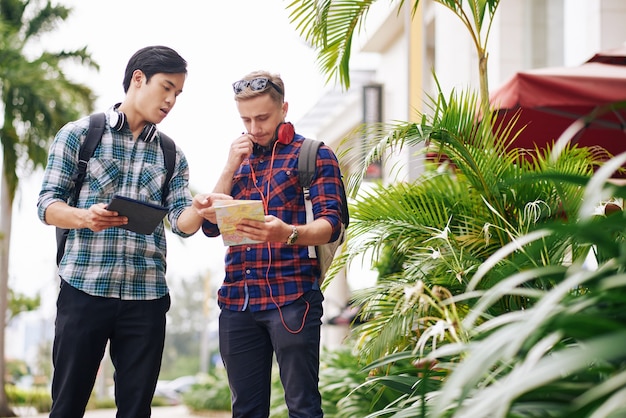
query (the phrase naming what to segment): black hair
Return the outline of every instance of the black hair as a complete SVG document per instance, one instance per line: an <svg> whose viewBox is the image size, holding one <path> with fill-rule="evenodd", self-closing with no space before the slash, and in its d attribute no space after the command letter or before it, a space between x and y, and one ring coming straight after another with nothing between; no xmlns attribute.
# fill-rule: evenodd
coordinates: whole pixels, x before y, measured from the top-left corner
<svg viewBox="0 0 626 418"><path fill-rule="evenodd" d="M146 77L147 81L155 74L159 73L176 74L182 73L187 74L187 63L177 52L170 48L165 46L149 46L141 49L134 54L130 59L127 65L123 82L124 92L126 93L130 86L132 75L135 70L141 70Z"/></svg>

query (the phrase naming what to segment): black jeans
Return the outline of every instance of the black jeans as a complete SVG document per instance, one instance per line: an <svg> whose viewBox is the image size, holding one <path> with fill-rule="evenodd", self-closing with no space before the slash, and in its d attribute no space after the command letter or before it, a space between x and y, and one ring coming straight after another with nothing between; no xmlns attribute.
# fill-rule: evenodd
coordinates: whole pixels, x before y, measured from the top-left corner
<svg viewBox="0 0 626 418"><path fill-rule="evenodd" d="M61 286L57 302L57 312L53 350L54 371L52 385L52 396L53 400L50 418L78 418L83 417L107 343L110 339L110 352L115 371L115 394L118 411L117 418L148 418L151 414L151 402L160 370L165 336L166 313L171 305L169 294L157 300L141 301L95 297L78 290L61 280Z"/></svg>
<svg viewBox="0 0 626 418"><path fill-rule="evenodd" d="M319 290L312 290L290 305L282 307L280 312L276 309L259 312L221 310L219 324L219 339L221 356L227 371L232 397L232 418L269 417L271 376L273 353L275 352L290 418L322 418L321 397L318 387L319 379L319 363L320 333L323 295ZM304 326L300 332L295 333L303 323L305 317Z"/></svg>

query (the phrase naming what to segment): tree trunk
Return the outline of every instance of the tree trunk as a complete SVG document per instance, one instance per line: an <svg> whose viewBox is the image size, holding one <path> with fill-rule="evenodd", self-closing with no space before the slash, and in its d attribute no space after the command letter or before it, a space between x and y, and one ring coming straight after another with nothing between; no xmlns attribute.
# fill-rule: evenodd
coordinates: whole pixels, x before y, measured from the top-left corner
<svg viewBox="0 0 626 418"><path fill-rule="evenodd" d="M8 265L11 233L12 211L12 198L9 193L3 169L2 171L0 190L0 417L14 417L18 416L11 410L8 403L8 399L5 388L6 370L5 345L6 315L8 308Z"/></svg>
<svg viewBox="0 0 626 418"><path fill-rule="evenodd" d="M483 117L487 117L490 113L489 86L488 88L488 55L486 51L479 51L479 70L480 100L482 113Z"/></svg>

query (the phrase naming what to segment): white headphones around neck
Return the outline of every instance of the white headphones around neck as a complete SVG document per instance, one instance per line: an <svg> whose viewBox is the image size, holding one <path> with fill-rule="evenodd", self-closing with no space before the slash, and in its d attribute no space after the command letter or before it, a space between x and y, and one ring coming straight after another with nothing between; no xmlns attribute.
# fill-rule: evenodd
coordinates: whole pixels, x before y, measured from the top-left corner
<svg viewBox="0 0 626 418"><path fill-rule="evenodd" d="M116 131L121 131L127 123L126 119L126 115L121 111L117 110L120 104L116 104L113 108L109 113L109 124L111 128ZM139 139L145 142L152 142L155 138L158 131L156 125L152 123L147 123L144 127L138 138Z"/></svg>

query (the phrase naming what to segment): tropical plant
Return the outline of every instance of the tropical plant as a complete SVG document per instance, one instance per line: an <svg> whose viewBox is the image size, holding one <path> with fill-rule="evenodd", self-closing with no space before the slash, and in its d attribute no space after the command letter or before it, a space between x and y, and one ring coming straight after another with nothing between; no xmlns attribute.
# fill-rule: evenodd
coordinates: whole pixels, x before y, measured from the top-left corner
<svg viewBox="0 0 626 418"><path fill-rule="evenodd" d="M363 417L372 412L380 410L394 401L398 396L398 391L392 384L390 387L369 385L363 385L364 381L368 379L369 371L350 347L345 346L334 350L327 350L322 353L322 360L320 368L320 391L322 396L324 415L328 417L341 418ZM399 361L389 365L386 374L395 376L402 375L407 370L413 371L414 369L408 361L404 363Z"/></svg>
<svg viewBox="0 0 626 418"><path fill-rule="evenodd" d="M63 67L65 63L75 61L98 69L86 49L55 52L41 51L37 42L40 38L50 32L69 15L71 9L49 2L18 0L0 0L0 84L2 119L0 138L3 154L1 180L0 215L0 416L13 416L8 406L4 383L4 330L7 307L9 246L11 235L12 207L19 180L19 176L45 164L49 141L63 124L92 109L94 98L91 90L86 86L72 82L66 77Z"/></svg>
<svg viewBox="0 0 626 418"><path fill-rule="evenodd" d="M380 376L369 382L397 388L401 380L408 393L383 411L415 416L416 399L433 398L423 390L429 387L431 393L454 368L455 363L465 364L462 353L443 359L428 359L427 354L443 346L460 347L477 342L473 330L462 326L468 313L476 311L476 296L489 289L499 289L500 284L519 272L530 272L543 266L545 273L526 277L514 291L493 295L483 315L477 319L477 324L515 312L529 312L540 300L536 295L550 292L562 280L558 274L562 266L585 256L594 242L574 238L574 234L541 234L543 228L572 225L591 204L601 202L600 196L585 196L583 187L590 179L597 161L591 149L564 147L560 154L539 153L530 161L514 150L508 151L487 119L479 123L472 119L476 109L476 99L467 96L456 99L454 93L449 99L440 101L432 119L425 116L420 124L399 124L371 150L370 161L382 154L381 150L426 141L433 143L448 157L451 169L430 171L414 183L376 187L356 198L352 210L351 237L339 265L372 250L376 257L380 250L391 247L405 263L402 271L380 279L375 287L357 292L355 302L361 304L368 321L354 330L359 336L361 355L377 369L394 362L411 360L417 365L413 374ZM598 229L611 234L602 238L613 243L614 229ZM500 255L505 247L517 250ZM602 253L612 255L615 251L609 253L604 245ZM598 231L595 226L586 231Z"/></svg>
<svg viewBox="0 0 626 418"><path fill-rule="evenodd" d="M508 146L518 133L513 125L494 126L488 102L485 44L499 1L437 1L456 13L468 27L478 51L481 81L480 96L453 92L447 99L439 92L432 104L431 115L423 115L420 123L400 123L360 127L358 136L376 139L365 147L370 153L352 165L358 168L349 181L354 200L347 250L332 269L336 271L365 254L373 254L372 265L380 264L381 256L403 261L403 268L380 277L375 287L358 292L354 302L362 305L365 323L354 330L361 360L370 361L367 370L378 373L362 385L393 388L402 394L368 417L465 416L469 417L542 416L620 416L624 411L623 395L626 358L620 348L604 346L624 339L624 315L618 310L624 301L622 222L591 218L592 208L608 196L590 193L605 189L592 173L600 163L593 150L569 146L567 137L552 150L526 156ZM292 18L305 38L318 50L321 69L349 88L349 62L352 39L373 1L302 1L291 2ZM401 148L418 144L428 144L436 149L435 165L416 181L359 190L368 165ZM590 249L596 251L600 267L591 274L581 266ZM385 372L390 366L410 362L414 368L403 373ZM616 170L625 159L603 165L602 169ZM612 190L610 195L621 197L624 191Z"/></svg>
<svg viewBox="0 0 626 418"><path fill-rule="evenodd" d="M475 119L477 104L476 96L466 95L457 96L453 93L448 100L440 100L432 117L424 117L421 123L399 123L372 148L368 162L383 155L383 150L428 142L446 155L453 169L443 170L439 168L430 170L415 182L374 187L356 197L351 210L353 218L347 249L338 261L338 268L365 254L373 254L375 262L382 250L389 247L394 248L395 258L404 260L402 271L380 278L376 286L356 292L355 303L362 305L369 320L355 330L367 334L361 341L363 353L371 361L383 355L415 344L419 337L413 328L418 317L426 328L442 319L452 322L462 319L469 307L458 304L460 311L441 309L441 301L452 295L463 293L478 268L499 249L548 223L564 220L576 214L582 204L583 190L581 186L592 175L595 162L593 153L587 149L566 147L558 158L551 160L548 154L539 153L530 160L514 149L508 150L506 144L493 129L488 120L477 123ZM492 269L480 284L480 289L489 288L516 271L562 262L565 258L589 251L586 245L560 245L545 242L540 257L530 256L523 251L512 255ZM489 309L492 316L516 309L527 309L532 302L526 298L513 295L502 298ZM552 285L551 281L539 280L528 284L544 290ZM351 179L352 187L356 187L367 163Z"/></svg>
<svg viewBox="0 0 626 418"><path fill-rule="evenodd" d="M610 196L623 199L626 195L626 189L606 183L607 177L626 161L626 154L604 165L586 186L584 201L574 222L565 223L554 221L506 246L489 258L474 274L466 292L456 298L449 298L446 304L465 303L472 298L472 309L457 326L468 336L467 340L435 347L425 355L419 352L419 346L382 359L372 366L381 367L401 359L436 367L445 378L437 388L426 396L418 390L424 379L417 372L405 377L404 392L396 402L369 416L417 417L462 417L481 418L555 416L620 417L626 413L626 357L622 345L626 338L626 316L623 309L626 299L625 216L622 210L607 216L596 212L593 204ZM569 264L556 264L518 271L488 289L477 291L478 285L489 273L513 253L524 251L530 256L541 257L545 243L568 243L572 245L587 245L598 264L590 263L586 253L573 258ZM521 296L533 301L528 309L510 311L493 317L488 309L505 295ZM398 388L397 376L385 376L369 384ZM554 284L551 288L537 289L531 282L545 280Z"/></svg>
<svg viewBox="0 0 626 418"><path fill-rule="evenodd" d="M380 278L376 286L356 292L355 303L362 305L367 321L355 329L362 359L372 362L368 368L381 372L391 364L409 361L415 364L413 372L400 375L387 373L368 380L368 384L405 389L404 395L371 416L431 416L426 401L434 402L435 394L458 393L466 394L460 401L462 408L487 395L479 390L506 373L508 357L499 364L490 363L484 368L497 368L498 373L475 375L468 353L484 339L503 350L511 341L491 331L506 321L517 321L544 305L554 291L579 309L587 304L591 288L582 282L573 287L567 277L584 258L593 247L598 250L598 259L611 261L614 272L623 269L621 223L611 227L597 221L588 225L580 222L594 212L592 207L610 196L622 197L618 191L597 195L584 192L598 162L592 150L558 145L559 153L538 153L530 159L514 150L509 150L500 136L508 137L508 128L494 129L489 120L475 121L477 102L475 96L466 95L459 98L453 93L449 99L438 101L432 117L424 116L421 123L398 123L374 146L357 177L363 173L369 162L383 155L383 150L429 141L444 154L449 162L449 169L433 168L414 183L374 187L356 197L352 210L351 234L346 251L339 260L339 268L362 254L373 253L375 257L392 247L397 259L404 260L404 269ZM601 370L620 376L624 361L614 352L600 352L611 363L590 371L578 363L573 371L591 373L587 377L598 384L604 382ZM470 369L474 380L466 379L460 393L458 386L448 389L457 369ZM583 345L576 334L564 334L560 344L568 348ZM544 390L556 394L568 385L564 380L557 389L536 385L530 395L535 397ZM609 309L606 320L614 332L625 324ZM604 163L596 176L605 170L616 170L623 161ZM607 388L599 398L610 403L617 391ZM521 358L534 347L530 344L519 349ZM446 400L446 410L432 410L444 417L451 410ZM563 282L576 291L563 295ZM595 191L603 188L596 181L587 188ZM581 390L576 394L584 397L597 396ZM503 416L501 410L491 409L492 416ZM586 408L599 408L595 398ZM493 355L479 358L495 361L499 356ZM570 322L556 315L551 321ZM525 344L542 341L526 337ZM619 292L606 294L621 300ZM500 338L497 345L491 338Z"/></svg>
<svg viewBox="0 0 626 418"><path fill-rule="evenodd" d="M613 405L626 364L619 350L602 350L593 342L594 353L587 355L583 348L598 337L599 341L623 339L624 319L614 301L622 297L621 278L614 278L624 270L622 221L590 219L597 204L611 197L624 197L624 191L602 188L602 173L619 168L625 158L604 164L590 183L597 160L592 150L565 146L557 152L538 153L531 159L505 146L498 137L509 128L494 129L489 120L475 122L476 97L451 95L450 99L438 101L432 118L424 116L421 123L396 124L373 148L354 181L356 185L369 162L383 155L383 150L429 141L447 157L449 168L435 167L415 182L373 187L357 196L351 211L353 218L347 250L339 260L338 269L366 253L374 254L374 264L382 259L378 256L404 261L402 271L390 270L375 286L357 292L354 302L361 305L367 321L354 329L362 359L371 362L367 368L381 372L401 361L414 364L413 373L396 374L387 372L368 380L364 385L385 386L404 393L372 416L527 416L541 404L556 414L621 410ZM508 370L519 362L520 370L526 370L529 353L541 351L546 326L546 320L560 338L541 355L562 354L578 363L570 369L574 378L557 378L553 369L546 370L545 379L520 382L519 398L502 396L494 382L524 375L522 371ZM600 262L609 264L595 280L576 273L592 248ZM590 323L607 323L595 330L580 330L575 326L580 320L576 314L589 307ZM535 311L539 322L530 324L525 320ZM564 402L546 402L545 392ZM567 387L578 381L585 382L576 390ZM602 387L601 393L587 392L592 386ZM480 400L485 415L475 415ZM527 333L536 324L538 337ZM499 409L484 407L489 400ZM477 372L477 357L484 367ZM598 302L611 308L598 310ZM593 357L603 360L595 368ZM504 349L517 340L516 348ZM385 255L391 247L395 257Z"/></svg>

